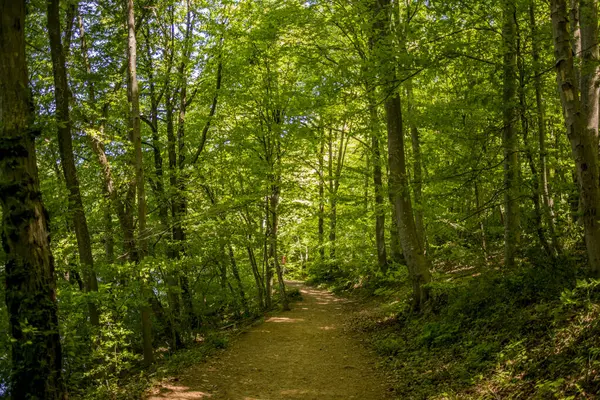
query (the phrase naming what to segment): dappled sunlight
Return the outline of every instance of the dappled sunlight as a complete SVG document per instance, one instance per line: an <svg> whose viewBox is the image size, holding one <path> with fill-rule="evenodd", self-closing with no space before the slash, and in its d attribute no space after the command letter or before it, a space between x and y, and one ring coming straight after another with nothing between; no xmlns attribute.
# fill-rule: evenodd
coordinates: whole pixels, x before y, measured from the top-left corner
<svg viewBox="0 0 600 400"><path fill-rule="evenodd" d="M471 266L459 265L454 268L453 269L446 272L448 274L454 274L467 271L471 271L477 268L475 266Z"/></svg>
<svg viewBox="0 0 600 400"><path fill-rule="evenodd" d="M212 397L212 394L204 392L191 390L189 387L181 385L182 386L177 385L163 384L157 391L150 396L147 400L186 400L207 399Z"/></svg>
<svg viewBox="0 0 600 400"><path fill-rule="evenodd" d="M334 326L324 326L317 328L321 330L327 330L325 331L332 330L338 329Z"/></svg>
<svg viewBox="0 0 600 400"><path fill-rule="evenodd" d="M199 399L222 400L262 400L309 399L328 400L341 399L382 400L388 398L385 385L373 368L374 362L355 340L345 334L343 313L339 311L343 305L335 297L321 290L310 290L303 294L302 300L293 304L291 311L274 312L264 318L264 323L247 329L247 334L239 335L226 350L208 363L201 365L173 381L166 382L151 394L146 400L176 400Z"/></svg>
<svg viewBox="0 0 600 400"><path fill-rule="evenodd" d="M268 322L283 323L289 323L302 322L305 320L301 318L297 318L277 317L270 317L265 322L270 323Z"/></svg>
<svg viewBox="0 0 600 400"><path fill-rule="evenodd" d="M302 389L286 389L280 391L280 395L283 396L290 396L307 395L311 395L309 394L315 395L319 395L314 390Z"/></svg>

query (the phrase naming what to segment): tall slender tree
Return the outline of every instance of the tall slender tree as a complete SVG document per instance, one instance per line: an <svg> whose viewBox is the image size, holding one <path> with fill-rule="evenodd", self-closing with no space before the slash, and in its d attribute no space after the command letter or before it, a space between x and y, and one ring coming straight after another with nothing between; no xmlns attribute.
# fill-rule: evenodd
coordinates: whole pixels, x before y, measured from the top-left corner
<svg viewBox="0 0 600 400"><path fill-rule="evenodd" d="M135 185L137 190L138 241L137 257L132 261L139 263L147 253L147 245L146 216L147 212L146 205L144 172L142 146L140 109L139 102L139 89L137 77L137 49L134 4L134 0L127 0L128 48L128 86L130 106L130 138L133 144L134 152ZM147 290L142 278L142 294L145 302L141 309L144 362L149 365L154 362L150 305L146 303L146 299L153 295Z"/></svg>
<svg viewBox="0 0 600 400"><path fill-rule="evenodd" d="M548 179L547 154L546 135L547 137L546 120L546 113L542 96L542 92L543 88L541 76L540 49L540 37L536 26L535 7L535 2L530 0L529 11L532 41L531 49L534 69L534 83L536 103L539 152L539 184L542 201L543 214L551 239L553 253L562 253L561 245L556 230L556 223L552 199L550 193Z"/></svg>
<svg viewBox="0 0 600 400"><path fill-rule="evenodd" d="M77 240L80 260L83 266L84 284L86 292L98 292L98 287L92 252L91 241L86 217L80 192L79 181L75 164L71 132L71 125L69 99L69 88L65 60L65 55L61 40L60 13L60 0L50 0L47 4L47 23L50 42L51 54L54 77L57 127L59 149L62 169L69 194L68 204ZM99 311L94 301L88 300L90 321L94 325L99 325Z"/></svg>
<svg viewBox="0 0 600 400"><path fill-rule="evenodd" d="M505 267L512 268L515 264L515 258L520 244L520 206L519 202L520 192L519 142L516 128L517 92L517 55L516 40L517 36L516 29L516 8L514 0L503 0L503 27L502 31L504 56L503 61L503 134L504 164L504 188L505 194L504 198L505 212L504 224L505 244Z"/></svg>
<svg viewBox="0 0 600 400"><path fill-rule="evenodd" d="M383 89L388 138L389 188L392 205L395 209L398 234L406 261L413 290L413 305L414 309L420 309L429 298L429 292L426 286L431 280L429 264L419 240L410 194L410 187L406 167L402 110L400 97L396 83L396 67L392 37L395 33L390 22L394 16L390 0L376 0L373 10L373 28L376 39L376 52L379 56L378 64Z"/></svg>

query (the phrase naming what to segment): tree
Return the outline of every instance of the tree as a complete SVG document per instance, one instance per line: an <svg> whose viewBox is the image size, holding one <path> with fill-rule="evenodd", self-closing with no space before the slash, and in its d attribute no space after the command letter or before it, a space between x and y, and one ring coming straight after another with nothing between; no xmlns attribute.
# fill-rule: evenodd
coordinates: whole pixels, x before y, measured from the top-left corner
<svg viewBox="0 0 600 400"><path fill-rule="evenodd" d="M594 275L600 271L600 225L597 220L600 203L600 190L597 137L598 129L598 86L595 60L598 58L597 31L598 18L596 2L583 2L581 14L586 16L581 19L582 42L588 45L583 53L582 69L578 74L574 64L573 53L570 44L566 1L552 0L551 11L556 69L561 101L565 117L568 138L571 144L573 158L577 169L577 181L580 193L583 223L585 231L585 241L591 270ZM577 82L580 75L581 81Z"/></svg>
<svg viewBox="0 0 600 400"><path fill-rule="evenodd" d="M135 184L137 191L138 231L138 246L131 260L139 264L147 253L146 208L146 202L143 157L142 151L141 122L139 100L139 90L137 78L137 45L136 38L134 4L133 0L128 0L127 5L128 47L128 87L130 107L130 139L134 148L134 157L133 164L135 171ZM141 309L144 362L149 365L154 362L150 308L148 304L144 304ZM149 298L151 295L145 288L142 281L142 295Z"/></svg>
<svg viewBox="0 0 600 400"><path fill-rule="evenodd" d="M69 194L69 210L72 215L72 220L77 240L79 253L83 269L83 274L85 278L85 288L87 292L98 292L98 286L95 272L89 231L79 187L79 182L74 159L71 129L69 98L69 92L65 61L65 57L61 40L60 15L60 0L52 0L47 2L48 30L50 42L52 63L54 76L57 128L60 157L66 184ZM99 325L99 314L96 304L92 301L88 301L90 320L93 325Z"/></svg>
<svg viewBox="0 0 600 400"><path fill-rule="evenodd" d="M62 377L62 356L58 324L55 275L48 228L48 215L41 198L35 149L35 137L40 133L34 122L33 100L30 93L25 48L25 1L3 0L0 4L0 99L0 199L2 205L2 240L7 259L5 268L6 294L12 342L12 374L10 382L10 392L13 399L33 398L55 400L67 399Z"/></svg>
<svg viewBox="0 0 600 400"><path fill-rule="evenodd" d="M516 7L513 0L505 0L503 4L503 16L504 20L502 29L503 35L504 56L503 65L503 137L504 159L505 211L504 225L505 229L505 267L510 268L515 267L515 259L520 240L520 218L519 201L520 193L519 174L519 143L515 125L516 120L517 64L516 35Z"/></svg>
<svg viewBox="0 0 600 400"><path fill-rule="evenodd" d="M395 83L397 78L391 39L393 32L390 27L389 20L391 16L390 2L386 0L378 0L374 11L373 24L374 34L378 39L377 48L380 55L379 61L381 77L384 87L386 120L388 137L389 189L393 206L395 210L399 236L413 288L413 305L414 309L420 309L428 299L429 295L426 285L431 279L428 262L421 245L415 221L410 195L410 187L406 170L403 124L401 102Z"/></svg>

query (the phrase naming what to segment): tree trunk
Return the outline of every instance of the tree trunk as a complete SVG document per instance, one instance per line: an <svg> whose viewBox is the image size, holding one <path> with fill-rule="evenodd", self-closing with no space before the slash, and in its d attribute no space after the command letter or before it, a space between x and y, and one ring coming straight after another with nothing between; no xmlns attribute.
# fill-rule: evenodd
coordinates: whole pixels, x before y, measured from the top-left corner
<svg viewBox="0 0 600 400"><path fill-rule="evenodd" d="M577 83L579 84L580 78L580 73L579 69L581 65L582 46L581 37L581 33L579 21L580 17L580 0L570 0L569 16L568 19L570 26L570 35L571 46L573 54L574 59L575 73Z"/></svg>
<svg viewBox="0 0 600 400"><path fill-rule="evenodd" d="M223 292L227 287L227 282L228 284L227 275L227 265L225 261L219 258L217 261L217 263L219 270L220 288ZM221 253L224 257L225 255L225 251L224 246L225 245L221 244ZM235 295L233 292L231 293Z"/></svg>
<svg viewBox="0 0 600 400"><path fill-rule="evenodd" d="M265 308L264 291L264 283L258 268L258 266L254 252L251 246L247 245L246 248L251 266L252 271L257 289L257 293L259 308L262 312Z"/></svg>
<svg viewBox="0 0 600 400"><path fill-rule="evenodd" d="M585 118L586 128L589 132L590 137L594 140L595 148L598 148L599 100L599 72L598 63L599 59L598 30L598 0L580 0L580 19L581 41L582 54L580 80L581 102L582 112Z"/></svg>
<svg viewBox="0 0 600 400"><path fill-rule="evenodd" d="M127 4L128 38L128 86L130 105L130 125L131 131L130 136L134 149L134 157L135 179L137 192L138 230L138 245L139 253L137 263L143 259L147 251L146 241L148 234L146 230L146 219L147 211L146 207L145 186L143 162L139 100L139 90L137 78L137 49L135 27L134 0L128 0ZM142 306L141 310L144 364L149 365L154 362L154 357L152 343L151 310L147 300L151 295L142 280L142 295L145 302Z"/></svg>
<svg viewBox="0 0 600 400"><path fill-rule="evenodd" d="M114 250L114 244L113 223L112 219L110 199L109 198L107 203L103 203L102 207L103 209L103 216L104 230L103 237L105 253L105 260L108 265L112 265L115 261ZM103 190L105 199L108 198L108 194Z"/></svg>
<svg viewBox="0 0 600 400"><path fill-rule="evenodd" d="M400 240L398 233L398 229L396 211L394 204L393 195L392 197L388 190L388 196L391 206L391 212L390 235L390 242L391 258L394 264L405 264L405 261ZM388 186L389 184L389 177L388 179Z"/></svg>
<svg viewBox="0 0 600 400"><path fill-rule="evenodd" d="M0 83L0 169L0 202L2 206L2 241L5 254L5 294L11 338L11 351L12 373L10 379L10 395L14 399L64 400L67 396L62 377L62 359L58 320L54 263L51 251L48 227L48 215L41 198L36 160L34 139L40 133L33 126L33 100L30 96L27 68L25 41L25 24L26 1L0 0Z"/></svg>
<svg viewBox="0 0 600 400"><path fill-rule="evenodd" d="M285 311L290 310L289 302L287 297L282 268L279 262L278 243L278 217L280 188L278 183L280 178L278 176L277 181L273 181L271 188L270 204L271 218L270 254L273 261L278 280L280 294L282 305L282 309Z"/></svg>
<svg viewBox="0 0 600 400"><path fill-rule="evenodd" d="M540 188L537 167L533 156L534 152L533 147L529 140L529 122L527 118L526 91L526 75L521 46L520 34L517 34L517 60L519 75L518 77L519 81L518 93L519 103L519 113L523 140L524 150L532 176L532 189L531 197L534 207L534 221L536 228L537 235L544 250L550 258L555 256L554 251L547 239L543 224L543 217L542 208L540 205Z"/></svg>
<svg viewBox="0 0 600 400"><path fill-rule="evenodd" d="M328 137L328 172L329 194L330 211L329 242L330 273L332 268L336 268L336 237L337 215L337 202L335 190L333 167L333 141L332 132L331 128Z"/></svg>
<svg viewBox="0 0 600 400"><path fill-rule="evenodd" d="M271 221L271 215L269 201L270 196L265 196L265 230L263 248L263 263L265 271L264 273L265 279L265 303L266 309L270 309L272 306L272 290L273 268L272 264L270 262L270 253L268 249L271 241L271 232L272 228Z"/></svg>
<svg viewBox="0 0 600 400"><path fill-rule="evenodd" d="M190 287L188 276L185 274L180 274L180 282L182 294L183 305L187 315L190 325L192 329L199 329L201 325L201 320L194 308L191 288Z"/></svg>
<svg viewBox="0 0 600 400"><path fill-rule="evenodd" d="M546 159L547 155L546 146L546 127L545 110L542 98L542 84L541 75L539 41L536 24L535 15L535 6L534 1L531 1L529 7L530 20L532 40L532 55L534 67L534 82L536 101L538 130L539 152L539 183L542 200L542 210L547 227L550 234L553 252L558 254L562 253L560 241L555 228L556 223L553 208L552 199L549 192L547 163Z"/></svg>
<svg viewBox="0 0 600 400"><path fill-rule="evenodd" d="M385 102L387 120L389 164L390 173L389 188L395 209L399 235L413 288L413 307L418 311L429 298L429 292L425 285L431 281L431 277L427 260L419 242L410 197L410 189L406 171L405 155L400 97L397 93L392 93Z"/></svg>
<svg viewBox="0 0 600 400"><path fill-rule="evenodd" d="M77 240L79 255L82 266L86 292L98 292L98 286L93 264L93 258L89 231L80 192L78 177L74 158L71 131L71 125L69 105L69 94L65 58L61 41L60 14L59 0L49 0L47 4L47 24L50 44L55 90L56 117L58 140L61 163L68 192L68 205ZM99 312L93 301L88 300L90 322L95 326L99 326Z"/></svg>
<svg viewBox="0 0 600 400"><path fill-rule="evenodd" d="M486 241L485 226L482 218L480 215L479 226L481 233L481 243L482 249L485 254L486 263L488 258L487 239ZM474 184L475 197L477 212L480 212L481 205L479 189L477 181L475 181Z"/></svg>
<svg viewBox="0 0 600 400"><path fill-rule="evenodd" d="M379 120L377 112L377 104L372 94L373 88L367 85L366 90L368 94L369 98L370 122L371 126L370 132L371 136L371 148L373 163L373 176L375 200L375 229L376 247L379 270L385 275L388 269L388 265L385 238L385 217L384 194L382 179L382 166L378 124Z"/></svg>
<svg viewBox="0 0 600 400"><path fill-rule="evenodd" d="M598 126L596 105L590 103L593 98L597 99L597 87L584 87L586 94L580 98L569 37L566 0L551 0L551 12L553 31L553 40L555 53L557 77L565 118L566 128L577 170L577 177L580 193L586 246L591 270L594 275L600 273L600 225L598 221L598 208L600 204L600 190L598 166L598 149L597 140ZM596 78L587 73L587 79L582 76L582 80L591 85L595 82ZM587 102L584 108L582 101L583 97ZM597 26L597 13L594 20Z"/></svg>
<svg viewBox="0 0 600 400"><path fill-rule="evenodd" d="M176 326L177 322L173 315L165 313L164 308L158 298L153 293L149 293L148 299L152 312L160 323L161 331L160 336L168 338L171 343L172 350L183 348L183 342L179 332Z"/></svg>
<svg viewBox="0 0 600 400"><path fill-rule="evenodd" d="M146 224L147 212L145 190L145 179L144 175L141 130L141 124L139 100L139 89L137 77L137 48L135 28L135 21L133 0L128 0L128 87L130 106L130 138L133 144L134 150L134 158L135 178L137 194L138 238L138 247L140 254L140 260L144 257L147 251L147 247L146 243L147 239Z"/></svg>
<svg viewBox="0 0 600 400"><path fill-rule="evenodd" d="M248 305L245 292L241 278L239 272L232 245L229 243L228 248L229 256L231 265L232 273L238 287L238 291L242 307L246 316L250 315L250 311Z"/></svg>
<svg viewBox="0 0 600 400"><path fill-rule="evenodd" d="M324 130L325 129L321 128L321 133L318 165L319 171L319 202L318 225L318 246L319 250L320 262L322 265L325 261L324 226L325 198L324 195L324 157L325 145Z"/></svg>
<svg viewBox="0 0 600 400"><path fill-rule="evenodd" d="M504 48L503 75L503 137L504 159L504 184L505 194L504 198L505 208L504 234L505 238L505 267L510 268L514 267L520 240L520 216L519 201L520 193L519 142L515 127L516 111L517 77L516 26L516 9L514 0L503 0L503 44Z"/></svg>
<svg viewBox="0 0 600 400"><path fill-rule="evenodd" d="M422 161L420 137L416 121L416 115L414 103L412 82L410 79L407 83L407 95L409 118L413 156L413 189L415 208L415 221L419 242L421 247L425 252L426 240L424 222L424 205L422 191L422 183L423 179L422 168Z"/></svg>

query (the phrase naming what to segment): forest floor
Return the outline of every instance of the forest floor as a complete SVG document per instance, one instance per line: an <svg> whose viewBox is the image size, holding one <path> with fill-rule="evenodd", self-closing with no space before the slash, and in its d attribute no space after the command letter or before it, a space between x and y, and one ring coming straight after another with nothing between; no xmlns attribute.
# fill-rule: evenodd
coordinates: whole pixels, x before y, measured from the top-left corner
<svg viewBox="0 0 600 400"><path fill-rule="evenodd" d="M264 322L245 331L227 349L190 369L180 376L169 379L154 389L147 400L222 399L242 400L275 399L347 399L380 400L391 398L390 385L381 372L376 369L377 357L368 350L360 338L344 329L347 318L357 307L352 301L335 296L326 291L305 286L300 283L290 283L289 286L300 289L303 300L292 304L292 311L267 315Z"/></svg>

